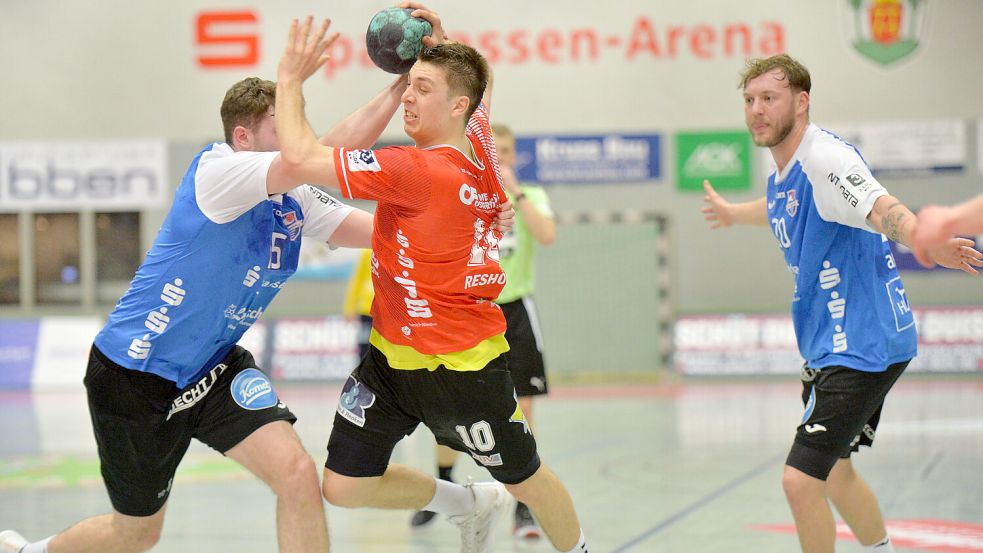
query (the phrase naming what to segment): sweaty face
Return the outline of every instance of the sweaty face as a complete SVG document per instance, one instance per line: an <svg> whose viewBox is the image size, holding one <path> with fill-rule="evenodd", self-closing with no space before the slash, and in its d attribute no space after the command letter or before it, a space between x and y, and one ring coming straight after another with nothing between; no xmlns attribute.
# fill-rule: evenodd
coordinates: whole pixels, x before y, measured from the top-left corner
<svg viewBox="0 0 983 553"><path fill-rule="evenodd" d="M421 148L434 145L447 136L456 97L451 96L444 68L428 63L418 62L411 69L409 75L409 85L401 98L404 110L403 116L404 130Z"/></svg>
<svg viewBox="0 0 983 553"><path fill-rule="evenodd" d="M776 69L748 81L744 90L744 103L746 124L756 145L760 147L774 147L781 143L791 132L795 123L796 95L789 86L781 70Z"/></svg>

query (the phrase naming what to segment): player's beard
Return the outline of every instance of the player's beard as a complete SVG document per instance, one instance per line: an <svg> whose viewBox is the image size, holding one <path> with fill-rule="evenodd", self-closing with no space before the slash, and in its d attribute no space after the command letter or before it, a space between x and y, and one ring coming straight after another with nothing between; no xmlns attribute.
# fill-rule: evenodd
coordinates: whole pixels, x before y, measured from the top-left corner
<svg viewBox="0 0 983 553"><path fill-rule="evenodd" d="M795 122L794 111L789 117L780 119L775 122L774 128L776 132L774 136L770 139L766 136L762 137L760 140L751 133L756 146L771 148L781 144L790 134L794 127Z"/></svg>

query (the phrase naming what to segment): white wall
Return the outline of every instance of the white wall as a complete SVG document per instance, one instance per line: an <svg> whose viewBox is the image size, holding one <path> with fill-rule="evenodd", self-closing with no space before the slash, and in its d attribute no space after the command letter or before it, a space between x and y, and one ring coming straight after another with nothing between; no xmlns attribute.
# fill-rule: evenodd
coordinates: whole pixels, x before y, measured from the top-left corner
<svg viewBox="0 0 983 553"><path fill-rule="evenodd" d="M664 210L675 218L679 308L684 311L786 310L792 286L772 237L762 228L710 233L699 214L700 195L678 193L673 184L674 162L668 133L681 129L742 128L743 116L737 80L745 52L727 52L720 37L728 27L746 25L753 40L752 56L769 55L776 44L774 29L781 29L786 50L809 66L813 76L812 119L820 124L950 117L976 121L983 113L983 0L924 0L919 4L925 15L918 51L886 68L858 54L851 45L853 13L847 0L748 0L561 2L557 0L431 1L450 31L495 38L499 50L514 35L529 47L556 35L562 47L515 62L516 49L507 47L497 62L493 118L510 123L519 134L651 131L667 134L662 181L654 185L557 186L550 191L556 210L632 207ZM162 2L3 1L0 22L0 64L3 74L0 140L164 138L186 155L171 160L173 180L181 174L200 143L222 136L218 108L228 86L249 74L272 79L290 18L311 14L331 17L350 44L359 45L372 13L391 2L372 0L253 2L214 0ZM316 129L322 131L388 83L389 75L356 59L331 74L316 75L307 85L308 111ZM197 47L195 21L202 12L253 11L259 23L236 28L241 32L259 34L258 64L252 68L202 69L196 57L235 54L236 50ZM930 202L954 202L982 191L973 126L969 127L969 167L964 174L883 180L892 192L915 207ZM915 305L980 302L979 281L958 274L905 276ZM621 45L599 47L596 60L573 56L570 37L584 30ZM644 51L627 60L630 38L639 38L645 22L650 22L660 50L658 57ZM277 302L285 310L303 306L308 287L297 282ZM688 40L699 32L717 33L718 42L695 51ZM162 213L145 218L146 239L151 240ZM732 196L739 200L762 194L765 186L759 180L748 193ZM400 128L391 125L387 138L400 138ZM670 54L671 36L682 36Z"/></svg>
<svg viewBox="0 0 983 553"><path fill-rule="evenodd" d="M550 131L581 132L741 126L742 116L736 82L745 52L726 52L722 37L727 27L745 24L755 45L750 55L767 55L780 45L807 64L814 76L813 119L842 121L943 116L977 116L983 114L983 77L978 58L983 52L983 3L978 0L924 0L920 4L926 15L920 50L886 69L857 54L850 44L852 13L846 0L755 0L562 2L555 0L501 0L486 2L436 0L431 2L450 28L476 39L491 36L501 53L495 66L498 82L494 111L496 118L510 121L519 133ZM249 74L272 79L290 18L311 14L332 17L345 38L360 48L368 20L376 9L391 4L380 0L244 2L220 0L161 2L35 0L30 2L4 2L0 30L0 54L4 76L1 140L19 139L148 137L198 141L221 135L218 108L227 86ZM308 86L309 114L320 131L389 82L386 73L357 61L328 75L314 76ZM229 28L260 35L257 66L206 70L195 61L198 55L236 54L237 49L201 48L196 44L196 19L200 13L230 10L255 12L259 23ZM627 60L631 37L641 37L642 21L650 22L660 49L659 57L643 51ZM581 30L602 38L596 59L589 60L585 49L574 60L572 35ZM511 62L518 52L506 44L513 35L533 51L524 62ZM697 32L717 34L717 41L694 51L689 39ZM553 36L561 45L541 56L534 45ZM774 29L782 29L783 42L775 39ZM620 41L620 46L604 46L607 39Z"/></svg>

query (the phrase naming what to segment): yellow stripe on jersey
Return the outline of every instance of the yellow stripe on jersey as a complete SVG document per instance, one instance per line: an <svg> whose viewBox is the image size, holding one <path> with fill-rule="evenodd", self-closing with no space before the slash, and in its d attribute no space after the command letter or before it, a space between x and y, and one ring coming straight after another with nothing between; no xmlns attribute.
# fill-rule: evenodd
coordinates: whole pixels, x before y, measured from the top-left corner
<svg viewBox="0 0 983 553"><path fill-rule="evenodd" d="M472 348L462 351L443 354L424 354L417 351L410 346L394 344L387 340L373 328L368 341L386 356L389 366L395 369L406 370L419 370L423 369L434 371L441 365L450 370L465 372L481 370L491 361L511 349L505 339L504 333L487 338Z"/></svg>

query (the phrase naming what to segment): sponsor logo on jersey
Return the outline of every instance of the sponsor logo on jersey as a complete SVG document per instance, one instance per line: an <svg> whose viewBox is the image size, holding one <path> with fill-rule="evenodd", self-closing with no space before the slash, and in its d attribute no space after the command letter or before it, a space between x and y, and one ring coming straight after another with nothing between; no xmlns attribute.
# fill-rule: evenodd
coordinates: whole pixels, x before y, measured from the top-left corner
<svg viewBox="0 0 983 553"><path fill-rule="evenodd" d="M865 179L860 175L856 173L852 173L845 178L851 185L855 187L859 186L865 182Z"/></svg>
<svg viewBox="0 0 983 553"><path fill-rule="evenodd" d="M843 184L839 184L839 191L844 199L852 207L856 207L859 202L859 198L849 189ZM866 188L862 189L866 191Z"/></svg>
<svg viewBox="0 0 983 553"><path fill-rule="evenodd" d="M838 268L833 266L828 260L824 260L822 264L823 269L819 270L819 285L824 290L828 290L839 285L841 281L841 277Z"/></svg>
<svg viewBox="0 0 983 553"><path fill-rule="evenodd" d="M794 189L787 192L787 202L785 208L786 211L790 217L794 217L797 213L800 202L796 198L796 192Z"/></svg>
<svg viewBox="0 0 983 553"><path fill-rule="evenodd" d="M264 310L262 306L256 309L250 310L244 307L239 307L235 304L231 304L224 310L224 317L245 326L250 326L263 314Z"/></svg>
<svg viewBox="0 0 983 553"><path fill-rule="evenodd" d="M342 204L337 200L331 196L320 190L310 185L305 185L310 191L313 196L323 204L331 206L341 206Z"/></svg>
<svg viewBox="0 0 983 553"><path fill-rule="evenodd" d="M828 429L824 425L820 424L808 424L804 426L807 433L812 434L822 432L824 432Z"/></svg>
<svg viewBox="0 0 983 553"><path fill-rule="evenodd" d="M279 403L277 395L268 377L262 372L254 368L249 368L237 374L232 383L230 391L234 400L240 407L250 410L260 410L275 406Z"/></svg>
<svg viewBox="0 0 983 553"><path fill-rule="evenodd" d="M468 289L472 287L497 284L504 285L506 284L506 276L504 272L495 272L491 273L484 273L465 276L464 288Z"/></svg>
<svg viewBox="0 0 983 553"><path fill-rule="evenodd" d="M149 333L143 335L142 339L136 337L132 340L127 352L128 356L134 359L139 360L145 359L150 356L151 344L149 340L150 336Z"/></svg>
<svg viewBox="0 0 983 553"><path fill-rule="evenodd" d="M296 213L293 211L282 212L281 219L288 231L290 239L292 242L299 236L303 225L303 220L297 217Z"/></svg>
<svg viewBox="0 0 983 553"><path fill-rule="evenodd" d="M501 235L494 228L488 229L484 221L480 218L476 218L473 227L474 231L473 236L474 242L471 247L471 254L468 262L468 266L481 266L486 265L489 260L495 263L499 263L500 259L499 241Z"/></svg>
<svg viewBox="0 0 983 553"><path fill-rule="evenodd" d="M848 344L847 335L844 329L841 325L834 325L834 332L832 336L833 348L833 353L841 353L848 350Z"/></svg>
<svg viewBox="0 0 983 553"><path fill-rule="evenodd" d="M185 289L181 288L183 281L181 278L176 278L173 283L166 283L160 296L161 300L173 306L177 306L181 304L187 293Z"/></svg>
<svg viewBox="0 0 983 553"><path fill-rule="evenodd" d="M909 328L915 324L914 317L907 299L905 287L900 279L900 276L896 276L885 284L887 294L890 299L893 312L896 324L896 331L901 332Z"/></svg>
<svg viewBox="0 0 983 553"><path fill-rule="evenodd" d="M162 334L166 329L170 321L170 317L166 315L168 311L167 307L160 307L159 310L153 311L150 312L144 322L144 326L149 330L158 334Z"/></svg>
<svg viewBox="0 0 983 553"><path fill-rule="evenodd" d="M478 210L489 211L495 210L500 202L499 197L497 193L490 195L488 193L480 192L475 188L464 182L459 189L459 198L462 203L469 206L474 205Z"/></svg>
<svg viewBox="0 0 983 553"><path fill-rule="evenodd" d="M346 151L347 162L348 170L352 172L363 172L365 171L378 172L382 170L380 165L377 160L373 151L364 149L362 150L350 150Z"/></svg>
<svg viewBox="0 0 983 553"><path fill-rule="evenodd" d="M871 188L872 184L871 182L867 180L861 175L857 173L852 173L845 178L858 192L865 192Z"/></svg>
<svg viewBox="0 0 983 553"><path fill-rule="evenodd" d="M374 403L376 399L375 393L369 389L363 384L357 381L353 376L349 376L346 382L338 405L337 412L347 420L360 427L364 427L366 416L366 410L370 408Z"/></svg>
<svg viewBox="0 0 983 553"><path fill-rule="evenodd" d="M176 413L192 407L200 400L205 397L211 388L217 381L220 375L228 368L226 364L218 364L207 374L193 386L187 389L178 396L172 403L166 418L167 421Z"/></svg>
<svg viewBox="0 0 983 553"><path fill-rule="evenodd" d="M248 270L242 284L247 287L252 287L258 280L260 276L259 272L261 268L257 265Z"/></svg>

